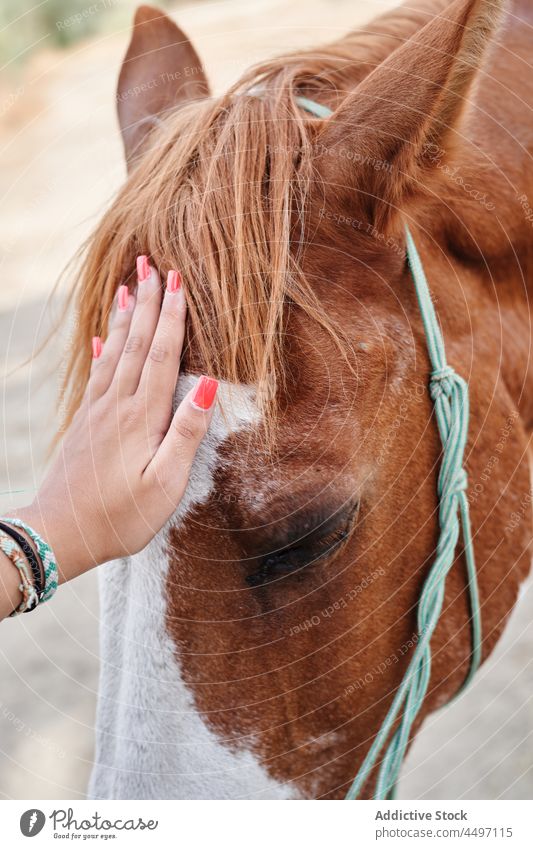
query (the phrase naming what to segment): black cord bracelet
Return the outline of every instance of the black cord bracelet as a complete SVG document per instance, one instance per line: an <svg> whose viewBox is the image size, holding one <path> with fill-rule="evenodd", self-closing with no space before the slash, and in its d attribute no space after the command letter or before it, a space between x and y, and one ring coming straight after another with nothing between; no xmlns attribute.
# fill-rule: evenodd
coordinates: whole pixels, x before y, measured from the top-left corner
<svg viewBox="0 0 533 849"><path fill-rule="evenodd" d="M43 582L41 565L38 557L35 553L33 549L24 536L10 526L0 522L0 528L18 544L27 560L31 568L34 580L34 587L40 601L43 593Z"/></svg>

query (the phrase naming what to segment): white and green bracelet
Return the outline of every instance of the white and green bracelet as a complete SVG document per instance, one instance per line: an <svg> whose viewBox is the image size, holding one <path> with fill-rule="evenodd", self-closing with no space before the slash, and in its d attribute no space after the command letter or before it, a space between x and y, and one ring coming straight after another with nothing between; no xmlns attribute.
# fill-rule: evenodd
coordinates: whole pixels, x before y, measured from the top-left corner
<svg viewBox="0 0 533 849"><path fill-rule="evenodd" d="M56 558L50 546L42 538L37 532L18 518L2 517L0 520L21 529L30 537L34 544L43 566L44 580L44 584L43 593L40 599L41 603L50 599L54 594L58 586L58 572Z"/></svg>
<svg viewBox="0 0 533 849"><path fill-rule="evenodd" d="M0 530L0 550L8 557L19 572L20 580L19 589L22 594L22 600L18 606L9 616L14 616L20 613L27 612L34 609L38 605L39 600L24 552L16 541L6 533Z"/></svg>

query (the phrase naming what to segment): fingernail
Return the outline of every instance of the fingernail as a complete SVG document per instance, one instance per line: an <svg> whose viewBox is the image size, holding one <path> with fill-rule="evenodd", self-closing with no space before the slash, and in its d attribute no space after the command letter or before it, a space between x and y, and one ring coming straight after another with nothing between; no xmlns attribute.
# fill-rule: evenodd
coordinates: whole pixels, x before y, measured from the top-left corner
<svg viewBox="0 0 533 849"><path fill-rule="evenodd" d="M171 293L175 293L181 288L182 282L181 274L179 272L174 270L170 270L167 277L167 291Z"/></svg>
<svg viewBox="0 0 533 849"><path fill-rule="evenodd" d="M92 338L92 351L93 359L98 359L102 352L102 342L100 336L96 336Z"/></svg>
<svg viewBox="0 0 533 849"><path fill-rule="evenodd" d="M129 303L129 291L127 285L121 285L118 290L118 309L121 311L126 311L128 307Z"/></svg>
<svg viewBox="0 0 533 849"><path fill-rule="evenodd" d="M148 259L146 255L142 255L137 257L137 274L139 282L143 282L147 280L150 276L150 269Z"/></svg>
<svg viewBox="0 0 533 849"><path fill-rule="evenodd" d="M205 411L210 409L214 402L218 387L218 380L202 375L199 380L196 386L195 391L191 399L192 404L199 409Z"/></svg>

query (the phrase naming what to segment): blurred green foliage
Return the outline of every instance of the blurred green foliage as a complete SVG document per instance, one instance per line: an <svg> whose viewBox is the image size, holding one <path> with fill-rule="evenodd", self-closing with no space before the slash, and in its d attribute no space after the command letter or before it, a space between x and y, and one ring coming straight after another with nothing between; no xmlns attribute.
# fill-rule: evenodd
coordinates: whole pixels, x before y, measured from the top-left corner
<svg viewBox="0 0 533 849"><path fill-rule="evenodd" d="M143 0L0 0L0 58L2 66L18 67L32 52L44 48L61 48L115 27L126 26L131 19L135 9ZM165 8L169 4L163 0L156 0L155 4Z"/></svg>

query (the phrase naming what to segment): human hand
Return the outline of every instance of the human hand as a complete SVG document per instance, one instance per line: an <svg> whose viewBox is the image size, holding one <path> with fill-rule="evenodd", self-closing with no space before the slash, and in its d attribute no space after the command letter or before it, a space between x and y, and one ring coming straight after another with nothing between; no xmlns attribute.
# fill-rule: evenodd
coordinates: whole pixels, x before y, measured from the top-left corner
<svg viewBox="0 0 533 849"><path fill-rule="evenodd" d="M127 286L120 287L108 337L103 348L99 339L93 340L93 367L82 403L64 437L58 454L32 505L17 511L17 516L40 532L55 552L62 581L99 563L136 552L145 546L174 512L185 490L193 458L211 419L218 385L216 380L202 376L172 416L172 400L178 374L185 327L186 304L178 272L169 272L165 294L162 298L159 275L143 256L138 259L139 284L136 295L128 294Z"/></svg>

